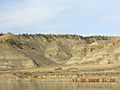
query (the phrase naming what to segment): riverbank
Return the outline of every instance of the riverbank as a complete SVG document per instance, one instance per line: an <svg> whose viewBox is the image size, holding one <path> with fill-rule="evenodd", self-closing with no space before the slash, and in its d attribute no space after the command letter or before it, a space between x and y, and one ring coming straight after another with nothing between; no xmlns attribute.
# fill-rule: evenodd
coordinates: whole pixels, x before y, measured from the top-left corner
<svg viewBox="0 0 120 90"><path fill-rule="evenodd" d="M4 71L0 72L0 80L18 80L31 81L35 81L48 82L46 81L51 82L84 82L82 83L89 82L112 82L110 83L115 82L120 82L120 72L111 71L111 72L106 71L102 72L79 72L81 71L77 72L66 72L62 70L52 71L37 71L39 70L35 71L23 70L24 71L18 70L14 70L10 71Z"/></svg>

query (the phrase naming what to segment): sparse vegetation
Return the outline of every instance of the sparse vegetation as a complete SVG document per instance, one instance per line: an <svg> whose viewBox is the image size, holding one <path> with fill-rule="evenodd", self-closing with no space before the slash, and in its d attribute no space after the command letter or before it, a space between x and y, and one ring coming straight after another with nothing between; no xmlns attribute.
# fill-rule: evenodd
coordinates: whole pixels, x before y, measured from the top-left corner
<svg viewBox="0 0 120 90"><path fill-rule="evenodd" d="M120 37L97 36L93 36L85 37L78 35L71 35L69 34L63 35L45 34L47 35L41 34L28 34L14 35L10 33L6 33L8 34L0 34L0 52L1 50L0 57L0 70L5 73L4 71L9 72L9 70L13 70L14 74L12 73L7 73L14 77L21 79L32 78L36 79L40 78L41 79L45 79L49 77L52 78L67 78L71 79L71 77L90 76L102 76L100 75L106 76L106 75L118 77L116 76L120 74L118 72L120 69L119 61L120 45ZM110 70L114 70L114 72L108 73L108 71L112 71ZM28 71L24 72L24 70L27 70L28 68Z"/></svg>

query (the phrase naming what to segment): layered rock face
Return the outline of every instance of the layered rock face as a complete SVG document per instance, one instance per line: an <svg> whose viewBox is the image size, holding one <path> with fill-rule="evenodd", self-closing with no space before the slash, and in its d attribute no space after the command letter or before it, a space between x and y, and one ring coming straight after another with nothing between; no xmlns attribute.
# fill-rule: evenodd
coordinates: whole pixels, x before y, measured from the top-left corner
<svg viewBox="0 0 120 90"><path fill-rule="evenodd" d="M0 70L17 69L24 69L41 67L48 66L63 66L90 65L96 65L96 64L100 65L109 64L113 64L120 63L120 37L113 37L97 36L85 37L74 35L41 35L43 34L29 35L25 34L21 35L14 35L10 33L8 33L0 36Z"/></svg>

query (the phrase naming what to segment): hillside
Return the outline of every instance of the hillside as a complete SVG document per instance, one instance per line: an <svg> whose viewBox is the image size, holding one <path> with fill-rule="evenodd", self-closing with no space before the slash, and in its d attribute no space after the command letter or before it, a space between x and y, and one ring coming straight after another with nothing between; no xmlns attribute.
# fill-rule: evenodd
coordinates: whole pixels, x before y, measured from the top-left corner
<svg viewBox="0 0 120 90"><path fill-rule="evenodd" d="M22 69L28 69L42 67L47 67L56 66L54 67L63 66L67 67L72 66L77 66L96 65L102 65L100 66L107 65L112 65L119 64L120 62L120 37L114 37L100 36L96 36L84 37L76 35L44 35L40 34L32 35L25 34L19 35L14 35L10 33L8 33L6 34L0 35L0 70Z"/></svg>

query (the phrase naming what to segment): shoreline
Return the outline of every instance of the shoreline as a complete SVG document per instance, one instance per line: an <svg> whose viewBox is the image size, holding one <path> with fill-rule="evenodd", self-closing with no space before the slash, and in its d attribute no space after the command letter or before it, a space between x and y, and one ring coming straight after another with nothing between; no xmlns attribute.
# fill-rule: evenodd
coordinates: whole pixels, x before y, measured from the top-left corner
<svg viewBox="0 0 120 90"><path fill-rule="evenodd" d="M101 82L106 83L104 82L109 83L120 83L120 72L73 72L75 73L71 72L66 72L58 71L54 72L50 71L40 72L36 72L22 71L18 72L20 71L15 72L17 71L10 72L10 71L8 72L0 72L0 80L11 80L26 81L33 81L48 82L76 82L89 83L93 82L91 83L99 83Z"/></svg>

